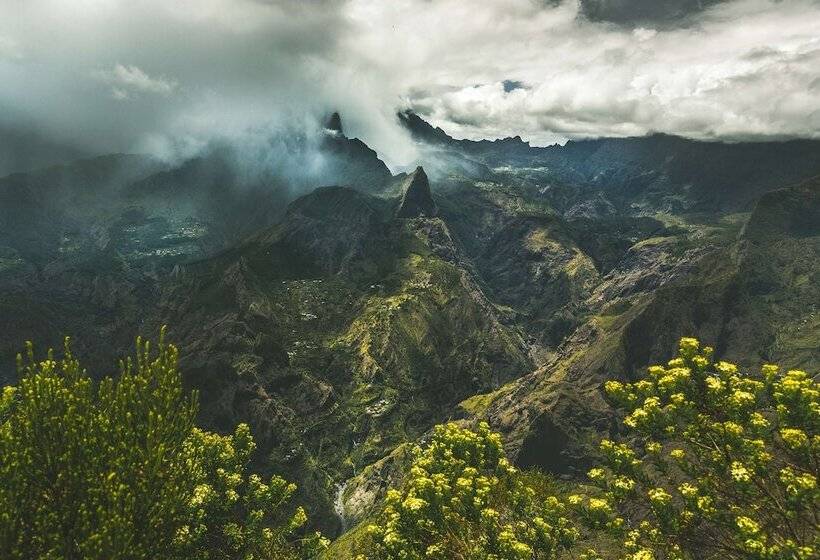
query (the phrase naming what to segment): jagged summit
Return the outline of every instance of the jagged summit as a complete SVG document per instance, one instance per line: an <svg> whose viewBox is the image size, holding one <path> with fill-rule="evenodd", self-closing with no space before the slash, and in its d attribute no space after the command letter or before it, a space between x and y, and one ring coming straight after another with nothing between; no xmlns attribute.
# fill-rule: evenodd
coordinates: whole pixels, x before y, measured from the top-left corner
<svg viewBox="0 0 820 560"><path fill-rule="evenodd" d="M337 112L333 112L331 116L327 120L325 124L326 129L337 133L341 135L344 135L340 114Z"/></svg>
<svg viewBox="0 0 820 560"><path fill-rule="evenodd" d="M401 201L396 212L396 217L403 218L409 218L421 216L431 217L437 215L438 209L432 197L428 179L423 167L419 166L416 170L405 178L402 184L401 190L402 194Z"/></svg>
<svg viewBox="0 0 820 560"><path fill-rule="evenodd" d="M477 140L457 139L451 136L440 127L435 127L411 110L397 113L399 123L410 132L411 136L418 141L434 144L453 146L460 146L464 148L512 146L522 148L530 149L531 147L528 141L524 141L519 135L491 140Z"/></svg>

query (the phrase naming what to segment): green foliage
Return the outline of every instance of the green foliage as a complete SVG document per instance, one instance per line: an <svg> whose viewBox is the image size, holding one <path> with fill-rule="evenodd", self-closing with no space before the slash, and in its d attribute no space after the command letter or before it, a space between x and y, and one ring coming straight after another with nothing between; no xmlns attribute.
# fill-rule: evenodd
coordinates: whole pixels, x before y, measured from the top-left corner
<svg viewBox="0 0 820 560"><path fill-rule="evenodd" d="M285 506L295 489L275 476L268 485L246 471L254 445L247 426L240 425L233 436L220 436L195 429L196 396L184 392L177 366L177 349L161 339L155 352L138 338L135 358L121 362L120 376L94 383L73 356L67 339L64 357L58 362L50 351L46 360L37 361L29 343L26 359L18 357L20 386L4 388L0 402L0 557L11 559L34 558L54 559L257 558L296 558L296 549L288 543L292 532L305 521L305 512L285 513ZM315 537L309 543L320 544Z"/></svg>
<svg viewBox="0 0 820 560"><path fill-rule="evenodd" d="M593 525L606 527L624 535L625 557L640 560L659 558L815 559L820 544L818 472L820 465L820 386L803 371L791 371L781 374L775 366L765 365L760 373L741 373L734 364L712 361L712 348L701 349L697 340L685 337L680 343L679 355L665 366L650 366L647 377L629 385L611 381L606 384L607 393L628 411L624 423L633 437L627 443L601 442L605 465L591 470L589 476L603 492L597 497L572 496L571 500Z"/></svg>
<svg viewBox="0 0 820 560"><path fill-rule="evenodd" d="M194 560L218 560L235 558L280 560L312 557L324 548L326 542L317 532L293 543L292 534L306 523L307 515L302 507L292 510L287 507L297 487L278 476L273 476L267 484L256 474L247 475L247 467L255 447L248 425L240 424L232 436L221 436L195 428L186 444L193 459L192 479L196 481L190 500L189 521L178 530L176 543L191 552L185 557Z"/></svg>
<svg viewBox="0 0 820 560"><path fill-rule="evenodd" d="M121 374L116 382L108 377L96 386L74 358L67 340L63 359L56 362L51 351L44 361L36 361L29 343L26 362L19 356L20 383L16 390L6 390L3 407L6 414L0 430L0 545L4 558L151 558L169 555L172 535L185 519L190 465L182 448L194 424L195 402L183 394L176 369L176 349L161 342L156 357L149 357L149 345L138 341L136 360L121 363Z"/></svg>
<svg viewBox="0 0 820 560"><path fill-rule="evenodd" d="M20 383L0 393L0 558L89 559L293 560L316 557L328 544L319 534L301 535L307 513L291 505L296 487L276 475L266 481L248 470L255 447L248 425L240 424L232 435L223 436L195 429L196 397L183 390L177 366L177 350L161 339L156 349L138 339L135 358L122 361L119 376L96 383L81 369L66 340L64 358L36 360L30 344L25 359L19 356ZM602 441L603 464L588 473L597 491L569 496L568 501L594 532L585 543L605 542L597 535L614 534L622 544L604 555L633 560L715 558L754 560L809 560L820 547L820 489L816 486L820 464L820 386L807 373L764 366L760 373L742 373L733 364L712 361L712 350L691 339L681 339L679 355L665 366L651 366L646 377L634 383L607 382L606 391L626 412L624 423L630 435L624 442ZM474 432L452 423L436 427L428 443L413 450L413 463L401 489L390 490L374 523L356 536L358 560L553 560L569 549L579 538L569 511L545 478L515 470L505 456L500 436L482 422ZM577 557L592 560L599 556L591 549Z"/></svg>
<svg viewBox="0 0 820 560"><path fill-rule="evenodd" d="M452 559L491 560L543 559L554 558L558 551L568 547L577 536L577 532L563 515L564 506L555 496L539 501L535 492L509 463L503 451L500 437L483 422L475 433L451 423L436 427L431 440L425 448L416 448L413 464L403 489L389 491L377 524L371 526L372 550L368 557L381 560Z"/></svg>

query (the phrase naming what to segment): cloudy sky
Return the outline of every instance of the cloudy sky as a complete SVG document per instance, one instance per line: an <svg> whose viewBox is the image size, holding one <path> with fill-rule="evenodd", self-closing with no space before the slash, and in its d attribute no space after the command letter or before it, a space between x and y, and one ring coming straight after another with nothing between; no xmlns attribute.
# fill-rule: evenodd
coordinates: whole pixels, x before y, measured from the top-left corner
<svg viewBox="0 0 820 560"><path fill-rule="evenodd" d="M394 163L409 158L413 149L393 118L397 109L412 108L456 137L493 138L517 134L539 146L572 138L668 132L696 138L749 139L820 137L820 0L119 0L0 0L0 140L7 150L84 153L147 151L166 154L194 150L212 137L308 121L333 109L341 110L349 133L362 137Z"/></svg>

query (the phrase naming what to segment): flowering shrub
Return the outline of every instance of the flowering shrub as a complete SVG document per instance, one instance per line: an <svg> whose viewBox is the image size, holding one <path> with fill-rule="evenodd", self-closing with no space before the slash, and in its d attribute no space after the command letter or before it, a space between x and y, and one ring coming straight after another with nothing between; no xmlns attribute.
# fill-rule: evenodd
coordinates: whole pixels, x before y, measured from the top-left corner
<svg viewBox="0 0 820 560"><path fill-rule="evenodd" d="M177 349L161 340L155 353L138 338L136 358L122 362L120 376L95 383L78 364L66 339L64 357L57 362L50 351L46 360L36 361L30 344L26 360L18 356L19 386L4 388L0 400L0 559L149 559L296 558L299 551L290 533L305 522L305 512L285 508L295 488L276 476L268 483L245 471L254 446L248 427L240 424L233 436L220 436L195 429L196 398L183 391L177 364ZM305 554L322 542L316 536L306 540Z"/></svg>
<svg viewBox="0 0 820 560"><path fill-rule="evenodd" d="M574 496L572 500L590 523L622 534L626 557L637 560L692 558L795 559L815 558L820 545L818 470L820 466L820 386L803 371L780 372L776 366L765 365L760 373L741 373L734 364L713 361L711 348L701 348L697 340L686 337L680 341L679 355L665 366L650 366L647 377L629 385L610 380L604 389L628 413L623 420L631 435L627 443L601 442L604 466L589 471L590 479L602 490L601 497Z"/></svg>
<svg viewBox="0 0 820 560"><path fill-rule="evenodd" d="M317 532L297 540L292 533L307 523L307 515L303 508L288 508L297 486L275 475L266 484L258 474L248 474L246 470L255 446L248 425L240 424L232 436L222 436L200 430L195 428L186 443L187 451L193 459L190 474L194 482L189 502L187 521L177 532L175 542L180 550L191 551L184 557L191 560L242 559L259 559L282 560L301 557L312 558L326 546L326 542Z"/></svg>
<svg viewBox="0 0 820 560"><path fill-rule="evenodd" d="M436 427L431 440L425 448L416 448L414 461L402 490L389 490L377 524L368 527L374 548L367 558L382 560L400 559L405 560L427 559L524 560L554 558L559 550L569 547L578 534L563 515L564 506L556 497L540 500L533 489L527 486L505 456L499 435L490 431L487 423L482 423L475 432L450 423Z"/></svg>

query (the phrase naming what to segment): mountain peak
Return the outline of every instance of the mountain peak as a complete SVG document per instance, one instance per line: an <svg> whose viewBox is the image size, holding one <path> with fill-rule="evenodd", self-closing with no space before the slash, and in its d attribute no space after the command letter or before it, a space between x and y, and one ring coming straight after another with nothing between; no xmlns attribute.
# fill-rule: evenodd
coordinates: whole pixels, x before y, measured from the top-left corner
<svg viewBox="0 0 820 560"><path fill-rule="evenodd" d="M406 111L397 113L400 123L410 132L412 137L416 140L436 144L447 144L456 141L439 127L434 127L411 110Z"/></svg>
<svg viewBox="0 0 820 560"><path fill-rule="evenodd" d="M403 218L409 218L421 216L433 217L437 214L438 209L432 197L428 179L426 174L420 165L415 171L407 176L403 181L401 189L402 195L400 204L396 212L396 217Z"/></svg>
<svg viewBox="0 0 820 560"><path fill-rule="evenodd" d="M340 114L337 112L333 112L327 120L325 124L326 129L337 133L341 135L344 135Z"/></svg>

